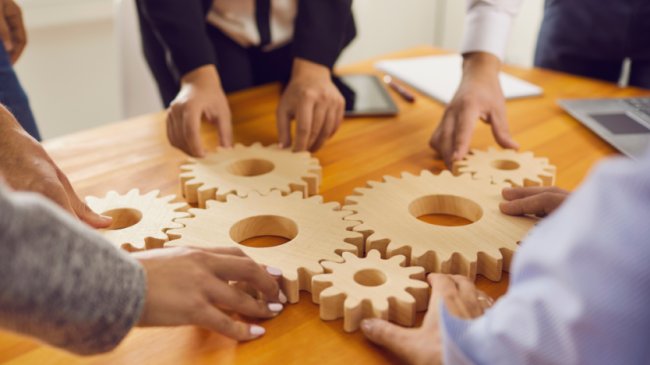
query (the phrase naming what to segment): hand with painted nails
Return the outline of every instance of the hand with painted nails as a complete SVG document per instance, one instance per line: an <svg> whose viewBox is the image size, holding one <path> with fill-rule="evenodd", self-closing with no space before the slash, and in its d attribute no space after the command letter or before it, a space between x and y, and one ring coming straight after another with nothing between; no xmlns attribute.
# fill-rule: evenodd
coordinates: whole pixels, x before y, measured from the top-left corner
<svg viewBox="0 0 650 365"><path fill-rule="evenodd" d="M332 137L340 126L343 120L345 109L345 100L338 89L332 81L329 68L297 57L294 61L291 78L282 96L276 113L278 133L280 142L280 148L288 148L292 145L291 126L292 119L296 121L296 133L293 151L309 151L314 152L320 149L328 139Z"/></svg>
<svg viewBox="0 0 650 365"><path fill-rule="evenodd" d="M139 327L195 325L209 329L239 341L245 341L257 338L264 334L264 328L235 320L221 310L233 311L243 315L258 318L273 318L282 311L286 298L279 288L278 282L282 273L278 268L264 267L256 263L237 247L208 249L202 248L177 247L144 251L132 254L142 265L146 272L147 288L145 303L138 323ZM245 282L263 294L269 301L259 300L245 293L228 282Z"/></svg>
<svg viewBox="0 0 650 365"><path fill-rule="evenodd" d="M462 160L468 152L476 122L479 118L492 126L493 135L500 146L517 150L519 146L512 138L508 126L505 107L505 100L498 77L500 62L498 58L492 54L481 52L464 54L462 81L452 100L446 108L442 120L434 132L429 142L431 147L439 153L447 168L451 170L453 162Z"/></svg>
<svg viewBox="0 0 650 365"><path fill-rule="evenodd" d="M516 188L504 188L502 192L502 196L509 201L500 203L499 207L502 213L510 215L517 215L533 214L539 217L543 217L551 213L558 208L572 192L556 187L518 187Z"/></svg>
<svg viewBox="0 0 650 365"><path fill-rule="evenodd" d="M428 311L420 328L406 328L393 324L381 319L367 319L362 322L361 327L363 332L369 340L390 350L411 364L419 365L430 364L442 364L442 347L439 320L439 307L441 300L451 315L465 319L471 319L481 316L487 307L491 306L491 298L476 289L473 282L466 277L454 275L430 274L427 279L432 288Z"/></svg>
<svg viewBox="0 0 650 365"><path fill-rule="evenodd" d="M26 132L7 109L0 105L0 173L8 185L15 190L38 193L48 198L82 221L95 228L105 228L111 225L112 218L101 216L91 210L76 194L65 174L54 163L41 144Z"/></svg>
<svg viewBox="0 0 650 365"><path fill-rule="evenodd" d="M0 0L0 38L9 56L9 59L12 65L15 64L25 48L27 41L26 31L24 26L21 8L12 0Z"/></svg>
<svg viewBox="0 0 650 365"><path fill-rule="evenodd" d="M202 118L217 127L220 145L227 148L232 147L233 141L233 136L230 106L221 85L220 78L214 65L204 65L184 75L181 79L181 89L175 99L171 102L167 115L166 122L168 139L173 146L194 157L204 157L206 152L201 141L200 129Z"/></svg>

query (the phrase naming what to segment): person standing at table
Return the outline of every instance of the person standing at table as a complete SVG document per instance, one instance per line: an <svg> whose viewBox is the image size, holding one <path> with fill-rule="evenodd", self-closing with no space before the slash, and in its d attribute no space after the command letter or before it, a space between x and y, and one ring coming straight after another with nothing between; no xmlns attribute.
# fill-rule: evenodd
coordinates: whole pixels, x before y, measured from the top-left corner
<svg viewBox="0 0 650 365"><path fill-rule="evenodd" d="M643 0L547 0L535 55L535 66L615 82L619 79L625 58L632 60L628 84L650 89L650 2ZM498 80L498 74L505 51L511 25L521 5L522 0L469 0L465 30L461 50L464 58L462 81L453 99L447 107L442 120L431 137L430 146L439 152L448 167L455 161L461 160L467 153L477 118L490 123L497 143L505 148L519 149L517 143L512 139L508 127L505 109L505 99Z"/></svg>
<svg viewBox="0 0 650 365"><path fill-rule="evenodd" d="M28 98L21 85L12 66L18 61L26 45L27 37L23 21L21 8L12 0L0 0L0 39L2 43L0 46L0 102L10 109L24 129L34 138L39 141L42 139L29 104Z"/></svg>
<svg viewBox="0 0 650 365"><path fill-rule="evenodd" d="M343 119L345 104L344 98L332 81L332 68L341 51L356 35L350 0L137 0L144 54L158 85L164 105L169 108L167 118L167 134L172 145L193 156L205 156L198 129L202 118L217 126L221 146L231 147L233 142L230 107L224 94L273 81L282 81L286 83L277 112L277 125L281 149L292 145L291 120L296 119L296 133L294 149L316 151L335 133Z"/></svg>

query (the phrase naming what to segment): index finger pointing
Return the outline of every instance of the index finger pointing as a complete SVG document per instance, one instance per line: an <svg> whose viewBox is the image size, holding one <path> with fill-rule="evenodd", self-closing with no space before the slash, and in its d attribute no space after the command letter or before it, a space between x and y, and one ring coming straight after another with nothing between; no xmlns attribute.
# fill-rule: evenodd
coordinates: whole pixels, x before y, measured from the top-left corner
<svg viewBox="0 0 650 365"><path fill-rule="evenodd" d="M310 101L306 101L301 104L296 115L296 136L294 146L294 151L303 151L307 150L312 127L312 122L315 103Z"/></svg>

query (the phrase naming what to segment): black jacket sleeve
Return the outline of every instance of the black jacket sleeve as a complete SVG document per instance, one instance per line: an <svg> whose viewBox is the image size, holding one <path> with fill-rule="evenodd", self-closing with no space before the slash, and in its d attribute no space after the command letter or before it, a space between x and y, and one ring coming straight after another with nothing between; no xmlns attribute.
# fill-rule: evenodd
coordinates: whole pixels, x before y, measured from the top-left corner
<svg viewBox="0 0 650 365"><path fill-rule="evenodd" d="M297 16L295 21L294 40L294 57L298 57L332 68L343 48L348 45L355 36L356 31L351 8L352 0L299 0Z"/></svg>
<svg viewBox="0 0 650 365"><path fill-rule="evenodd" d="M167 62L174 68L172 72L177 80L187 73L201 66L216 63L216 58L212 43L206 31L206 16L212 4L212 0L136 0L143 19L148 22L159 42L163 45L167 57L172 59Z"/></svg>

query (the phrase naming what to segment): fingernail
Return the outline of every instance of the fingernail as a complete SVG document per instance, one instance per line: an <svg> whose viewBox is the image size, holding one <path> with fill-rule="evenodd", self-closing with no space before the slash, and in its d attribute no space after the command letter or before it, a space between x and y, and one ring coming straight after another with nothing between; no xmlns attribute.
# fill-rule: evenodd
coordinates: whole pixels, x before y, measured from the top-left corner
<svg viewBox="0 0 650 365"><path fill-rule="evenodd" d="M278 303L268 303L268 307L271 312L278 312L282 311L283 307L283 305Z"/></svg>
<svg viewBox="0 0 650 365"><path fill-rule="evenodd" d="M452 156L452 160L455 160L458 156L458 151L454 151L453 155Z"/></svg>
<svg viewBox="0 0 650 365"><path fill-rule="evenodd" d="M284 150L284 145L281 143L278 144L278 149L282 150L283 148Z"/></svg>
<svg viewBox="0 0 650 365"><path fill-rule="evenodd" d="M7 52L12 51L13 47L13 45L11 41L8 41L4 42L4 45Z"/></svg>
<svg viewBox="0 0 650 365"><path fill-rule="evenodd" d="M267 266L266 269L268 273L274 276L281 276L282 274L282 270L278 268L272 267Z"/></svg>
<svg viewBox="0 0 650 365"><path fill-rule="evenodd" d="M106 216L100 215L100 218L105 221L108 222L112 222L112 220L113 218L109 216Z"/></svg>
<svg viewBox="0 0 650 365"><path fill-rule="evenodd" d="M363 332L368 332L372 330L374 320L372 319L364 319L361 323L361 325L360 325Z"/></svg>
<svg viewBox="0 0 650 365"><path fill-rule="evenodd" d="M261 336L265 333L265 329L263 327L255 325L251 325L250 328L250 334L255 337L257 337Z"/></svg>
<svg viewBox="0 0 650 365"><path fill-rule="evenodd" d="M287 298L285 294L284 294L282 290L280 290L279 293L279 299L282 304L285 304L287 302Z"/></svg>

